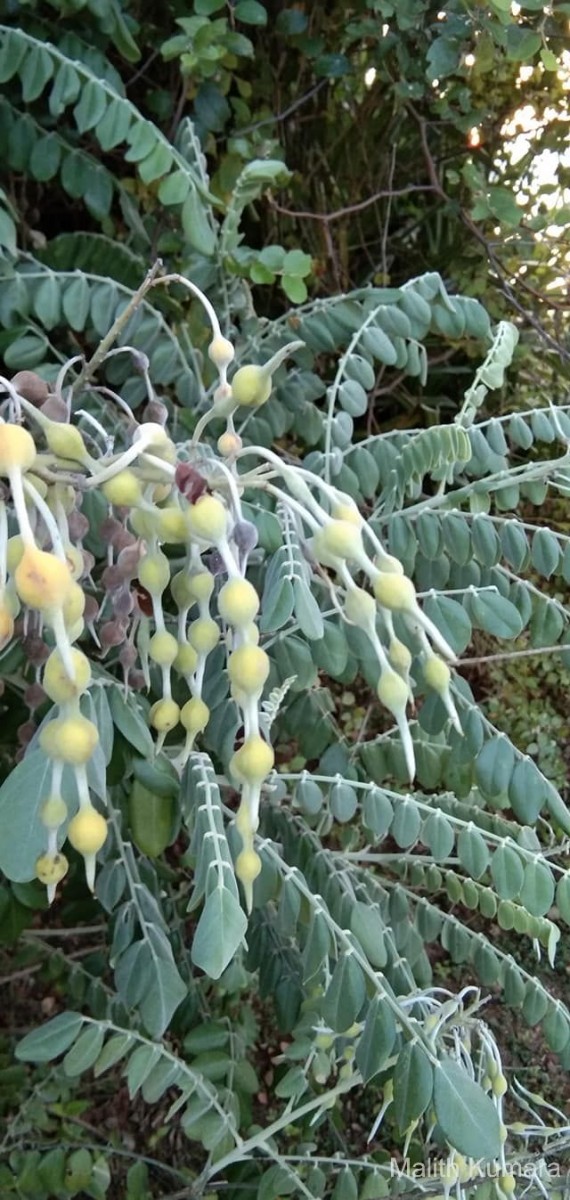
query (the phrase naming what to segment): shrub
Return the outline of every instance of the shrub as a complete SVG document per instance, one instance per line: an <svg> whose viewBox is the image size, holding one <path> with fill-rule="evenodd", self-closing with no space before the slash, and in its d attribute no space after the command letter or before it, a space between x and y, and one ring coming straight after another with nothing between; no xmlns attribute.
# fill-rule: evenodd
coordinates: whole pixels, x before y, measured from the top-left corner
<svg viewBox="0 0 570 1200"><path fill-rule="evenodd" d="M48 898L47 924L70 912L105 922L105 956L84 962L36 948L64 975L57 1015L20 1040L17 1058L36 1065L23 1108L9 1123L0 1183L6 1195L102 1195L123 1176L118 1154L109 1143L75 1145L69 1131L84 1075L124 1077L130 1097L158 1107L162 1129L175 1125L194 1146L170 1165L141 1154L126 1178L127 1195L142 1196L165 1172L182 1193L355 1197L433 1190L433 1175L410 1179L406 1161L445 1163L444 1194L510 1195L522 1170L534 1189L552 1192L567 1132L566 1120L505 1074L501 1046L484 1020L482 989L496 989L570 1066L570 1012L510 950L512 931L554 966L562 926L570 921L570 883L564 860L570 815L555 787L482 712L460 666L474 630L537 650L567 644L568 536L518 517L520 500L539 509L549 488L566 494L570 419L565 403L488 418L487 393L502 388L517 347L517 330L471 297L451 295L439 274L428 272L394 289L372 286L317 300L305 297L308 257L294 248L279 259L284 292L296 306L271 320L255 315L242 223L243 211L285 175L278 159L246 162L226 205L212 190L194 126L184 119L174 143L137 109L105 55L68 36L45 44L34 11L20 29L3 29L0 76L10 87L1 115L19 155L10 165L38 184L56 177L102 227L38 248L17 246L18 212L6 196L0 226L6 251L0 309L6 376L2 380L0 551L0 671L13 708L4 736L10 759L0 794L0 898L6 927L17 930ZM432 348L443 343L474 378L443 424L364 432L382 372L392 371L423 395ZM278 1026L265 1122L254 1062L258 1023ZM432 982L435 944L467 973L457 996ZM341 733L345 688L354 688L367 716L352 741ZM355 1097L371 1138L357 1154L342 1120ZM138 178L98 160L124 144ZM107 19L128 58L130 33L113 8ZM148 264L150 243L179 269ZM114 244L117 205L130 242Z"/></svg>

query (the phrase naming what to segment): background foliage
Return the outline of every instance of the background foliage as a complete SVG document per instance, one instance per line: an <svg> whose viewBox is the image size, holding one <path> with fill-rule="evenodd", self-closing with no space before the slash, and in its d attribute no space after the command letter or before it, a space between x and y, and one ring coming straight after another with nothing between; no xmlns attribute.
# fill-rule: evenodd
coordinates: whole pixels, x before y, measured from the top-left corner
<svg viewBox="0 0 570 1200"><path fill-rule="evenodd" d="M0 344L6 375L33 368L52 384L71 356L91 356L158 257L206 290L241 363L265 359L293 336L305 343L262 411L242 421L246 441L282 451L351 495L427 597L423 608L461 656L497 651L496 638L532 652L567 644L568 535L550 498L568 491L566 284L567 168L559 156L537 175L538 152L563 153L568 122L567 4L433 4L423 0L313 6L196 0L191 7L66 3L3 3L0 54L1 245ZM531 1195L550 1186L541 1155L567 1153L565 1123L514 1083L512 1106L503 1110L496 1045L469 993L442 998L432 991L435 946L486 989L495 989L569 1066L570 1018L555 975L544 978L517 946L527 944L551 964L570 916L563 770L550 745L515 724L505 737L500 683L508 677L499 658L496 707L479 708L480 679L466 667L453 681L463 737L450 728L437 696L421 697L412 731L418 767L416 790L409 793L399 740L377 709L367 644L338 618L325 581L312 582L294 520L256 495L246 513L260 533L252 577L263 597L261 632L272 661L271 686L284 689L271 731L279 766L261 826L263 870L247 935L203 904L206 845L219 838L228 892L237 905L231 799L220 783L238 729L216 658L208 674L213 719L180 787L165 755L152 759L145 697L124 697L114 654L97 663L96 714L102 735L113 833L91 901L77 868L49 914L30 870L38 850L29 839L42 764L32 751L11 775L34 673L17 644L0 657L5 693L0 910L14 993L31 982L29 1026L38 1025L37 1000L55 1021L25 1038L16 1061L8 1044L0 1078L9 1116L0 1179L6 1196L188 1195L223 1186L229 1194L371 1196L418 1189L418 1181L391 1180L386 1164L394 1150L422 1159L436 1117L435 1146L531 1163ZM200 308L177 286L150 291L118 339L149 356L148 374L182 446L210 402L214 377L205 354L209 334ZM125 352L102 361L97 379L142 416L146 393L141 363ZM99 1118L121 1081L146 1138L129 1150ZM512 153L512 120L528 104L537 127L521 158ZM453 1076L460 1037L472 1038L473 1093ZM82 405L108 425L109 398L84 388ZM459 1177L449 1186L483 1200L496 1186ZM133 827L141 790L152 799L144 832ZM510 1127L506 1151L500 1150L490 1108ZM102 561L94 511L89 549ZM364 717L350 725L350 688ZM80 361L65 378L81 393ZM370 1145L367 1136L390 1099L394 1098ZM518 321L520 344L504 318Z"/></svg>

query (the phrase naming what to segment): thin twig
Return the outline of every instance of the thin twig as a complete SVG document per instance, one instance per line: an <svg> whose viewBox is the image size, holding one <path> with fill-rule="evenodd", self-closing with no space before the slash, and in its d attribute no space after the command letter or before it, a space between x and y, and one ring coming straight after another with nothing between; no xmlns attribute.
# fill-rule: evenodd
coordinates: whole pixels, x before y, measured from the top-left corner
<svg viewBox="0 0 570 1200"><path fill-rule="evenodd" d="M162 262L159 258L149 270L142 284L132 296L127 306L118 316L90 359L84 365L72 389L73 396L77 394L85 384L96 372L102 363L113 344L136 310L155 281L162 268Z"/></svg>
<svg viewBox="0 0 570 1200"><path fill-rule="evenodd" d="M281 206L269 194L269 203L279 213L293 218L313 220L325 223L329 223L364 210L383 198L393 199L413 193L433 192L435 190L432 185L409 185L400 189L382 189L364 200L337 210L331 213L317 213L310 211L288 209Z"/></svg>
<svg viewBox="0 0 570 1200"><path fill-rule="evenodd" d="M459 667L466 665L476 665L493 661L498 661L555 653L561 653L570 651L570 646L558 644L552 646L532 648L521 650L506 652L500 652L483 656L465 658L461 658L458 662Z"/></svg>

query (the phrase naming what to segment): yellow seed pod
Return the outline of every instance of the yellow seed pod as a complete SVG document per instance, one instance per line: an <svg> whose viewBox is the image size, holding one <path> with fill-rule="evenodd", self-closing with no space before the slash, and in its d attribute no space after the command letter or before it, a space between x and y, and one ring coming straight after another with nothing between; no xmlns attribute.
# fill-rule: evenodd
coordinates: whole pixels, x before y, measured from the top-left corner
<svg viewBox="0 0 570 1200"><path fill-rule="evenodd" d="M27 482L31 484L43 499L47 498L49 489L47 483L41 478L33 473L29 472L27 475ZM33 502L26 493L26 504L33 507Z"/></svg>
<svg viewBox="0 0 570 1200"><path fill-rule="evenodd" d="M53 854L44 854L37 859L35 865L36 876L39 881L46 886L52 887L58 884L64 877L68 870L68 861L60 851Z"/></svg>
<svg viewBox="0 0 570 1200"><path fill-rule="evenodd" d="M171 497L172 493L172 488L171 484L163 483L162 482L156 484L153 489L151 497L153 504L158 505L163 503ZM145 470L145 478L147 475L147 470Z"/></svg>
<svg viewBox="0 0 570 1200"><path fill-rule="evenodd" d="M170 588L172 596L178 608L184 611L197 601L191 586L191 579L196 578L184 570L176 573L171 580ZM212 588L213 586L213 576L212 578Z"/></svg>
<svg viewBox="0 0 570 1200"><path fill-rule="evenodd" d="M393 715L398 716L405 710L409 695L408 686L399 674L390 670L384 670L381 676L377 688L377 693L381 702Z"/></svg>
<svg viewBox="0 0 570 1200"><path fill-rule="evenodd" d="M210 715L210 710L200 697L193 697L185 703L181 710L180 717L180 722L189 734L201 733L207 726Z"/></svg>
<svg viewBox="0 0 570 1200"><path fill-rule="evenodd" d="M96 855L106 841L108 830L107 821L95 808L89 806L80 809L70 822L67 831L67 838L74 849L84 856Z"/></svg>
<svg viewBox="0 0 570 1200"><path fill-rule="evenodd" d="M81 433L76 427L66 423L52 422L43 430L49 450L58 457L73 462L82 463L88 460L89 456Z"/></svg>
<svg viewBox="0 0 570 1200"><path fill-rule="evenodd" d="M108 502L116 506L127 507L137 506L142 501L142 488L140 480L132 470L125 468L101 485L101 490Z"/></svg>
<svg viewBox="0 0 570 1200"><path fill-rule="evenodd" d="M516 1180L514 1174L511 1172L503 1172L498 1175L497 1180L498 1187L503 1194L507 1196L512 1196L516 1190Z"/></svg>
<svg viewBox="0 0 570 1200"><path fill-rule="evenodd" d="M434 655L428 658L423 667L423 672L426 683L434 690L439 693L446 692L449 687L451 676L450 670L446 663L440 658Z"/></svg>
<svg viewBox="0 0 570 1200"><path fill-rule="evenodd" d="M137 536L145 539L151 541L155 535L154 520L153 514L148 512L144 509L138 509L134 508L129 515L129 523L132 530Z"/></svg>
<svg viewBox="0 0 570 1200"><path fill-rule="evenodd" d="M238 369L231 381L232 394L234 402L238 405L246 407L258 407L264 404L270 397L272 388L272 380L271 373L259 365L248 364Z"/></svg>
<svg viewBox="0 0 570 1200"><path fill-rule="evenodd" d="M99 741L97 726L82 715L78 715L71 717L61 717L51 721L41 730L39 738L40 745L48 757L75 766L84 765L91 757Z"/></svg>
<svg viewBox="0 0 570 1200"><path fill-rule="evenodd" d="M51 553L41 550L34 546L26 546L14 573L15 585L20 599L30 607L43 611L62 608L70 592L73 583L67 564Z"/></svg>
<svg viewBox="0 0 570 1200"><path fill-rule="evenodd" d="M210 571L200 571L189 576L189 587L196 602L200 603L204 603L208 601L212 594L214 586L214 577Z"/></svg>
<svg viewBox="0 0 570 1200"><path fill-rule="evenodd" d="M209 545L215 544L223 540L227 534L228 513L223 503L214 496L203 495L189 508L188 519L190 533Z"/></svg>
<svg viewBox="0 0 570 1200"><path fill-rule="evenodd" d="M361 588L355 587L349 589L345 597L344 610L347 619L360 628L375 627L376 619L376 604L373 596Z"/></svg>
<svg viewBox="0 0 570 1200"><path fill-rule="evenodd" d="M50 486L48 490L47 501L51 509L55 512L57 506L61 506L66 514L69 515L76 509L76 496L75 489L70 485L59 482Z"/></svg>
<svg viewBox="0 0 570 1200"><path fill-rule="evenodd" d="M80 578L83 573L85 565L83 555L81 551L78 547L71 545L65 545L65 551L66 561L68 565L72 579L76 581Z"/></svg>
<svg viewBox="0 0 570 1200"><path fill-rule="evenodd" d="M187 513L175 505L170 505L162 509L158 509L156 515L156 528L159 539L166 543L174 544L185 543L188 538L188 522Z"/></svg>
<svg viewBox="0 0 570 1200"><path fill-rule="evenodd" d="M391 665L398 671L402 673L409 671L412 661L412 656L410 651L406 645L398 639L394 638L390 642L388 650L388 654Z"/></svg>
<svg viewBox="0 0 570 1200"><path fill-rule="evenodd" d="M350 523L360 528L363 526L363 519L356 505L346 502L332 505L331 514L334 520L337 520Z"/></svg>
<svg viewBox="0 0 570 1200"><path fill-rule="evenodd" d="M499 1072L492 1081L492 1087L493 1095L498 1098L503 1096L508 1089L507 1081L502 1072Z"/></svg>
<svg viewBox="0 0 570 1200"><path fill-rule="evenodd" d="M0 649L4 648L12 638L14 631L14 618L8 607L2 602L0 605Z"/></svg>
<svg viewBox="0 0 570 1200"><path fill-rule="evenodd" d="M10 574L13 574L23 556L24 550L24 545L22 537L18 534L9 538L7 542L7 567Z"/></svg>
<svg viewBox="0 0 570 1200"><path fill-rule="evenodd" d="M177 703L170 699L164 698L153 705L150 711L149 719L152 726L158 733L167 733L174 729L179 722L180 714L180 709Z"/></svg>
<svg viewBox="0 0 570 1200"><path fill-rule="evenodd" d="M13 469L24 471L30 470L36 459L36 449L34 441L30 433L19 425L3 423L0 426L0 476L7 478Z"/></svg>
<svg viewBox="0 0 570 1200"><path fill-rule="evenodd" d="M243 841L250 840L252 835L256 830L258 822L256 822L256 826L254 830L250 809L248 805L244 803L240 805L235 818L235 826Z"/></svg>
<svg viewBox="0 0 570 1200"><path fill-rule="evenodd" d="M257 646L260 638L260 632L259 627L254 623L244 626L240 631L243 641L250 645Z"/></svg>
<svg viewBox="0 0 570 1200"><path fill-rule="evenodd" d="M85 609L86 599L84 592L79 583L73 581L63 607L63 615L66 628L69 630L79 622L83 615Z"/></svg>
<svg viewBox="0 0 570 1200"><path fill-rule="evenodd" d="M238 879L245 885L252 884L259 875L262 869L262 864L259 855L252 849L246 849L241 851L237 857L235 864L235 872Z"/></svg>
<svg viewBox="0 0 570 1200"><path fill-rule="evenodd" d="M264 650L257 646L247 645L240 647L231 654L228 664L228 673L232 686L247 696L254 696L261 693L269 675L270 663L268 656Z"/></svg>
<svg viewBox="0 0 570 1200"><path fill-rule="evenodd" d="M71 648L70 654L73 671L72 678L68 674L59 650L54 649L47 660L44 667L42 682L43 689L53 702L59 704L65 704L81 695L89 686L91 679L91 668L88 657L76 648Z"/></svg>
<svg viewBox="0 0 570 1200"><path fill-rule="evenodd" d="M260 784L265 779L272 769L274 764L274 753L272 747L258 735L252 735L232 757L230 767L233 774L244 781L253 785Z"/></svg>
<svg viewBox="0 0 570 1200"><path fill-rule="evenodd" d="M344 520L332 520L321 529L315 537L314 541L317 552L322 549L327 556L344 560L354 560L359 558L363 553L362 537L359 529L353 522Z"/></svg>
<svg viewBox="0 0 570 1200"><path fill-rule="evenodd" d="M57 829L66 819L68 810L65 802L60 794L51 794L43 803L40 814L42 822L47 829Z"/></svg>
<svg viewBox="0 0 570 1200"><path fill-rule="evenodd" d="M389 574L404 575L404 568L401 562L396 557L385 554L375 560L376 564L382 572Z"/></svg>
<svg viewBox="0 0 570 1200"><path fill-rule="evenodd" d="M190 643L199 655L206 655L212 651L218 643L220 636L220 630L216 622L211 618L200 618L191 623L188 630L188 638Z"/></svg>
<svg viewBox="0 0 570 1200"><path fill-rule="evenodd" d="M208 348L208 355L213 364L219 369L224 369L232 362L235 355L234 347L230 341L221 335L215 335Z"/></svg>
<svg viewBox="0 0 570 1200"><path fill-rule="evenodd" d="M172 665L178 653L178 643L175 637L166 630L157 632L151 637L148 649L151 660L162 667L167 667Z"/></svg>
<svg viewBox="0 0 570 1200"><path fill-rule="evenodd" d="M242 447L243 443L241 437L236 433L231 431L227 431L220 436L217 442L217 447L219 454L223 457L228 457L238 452Z"/></svg>
<svg viewBox="0 0 570 1200"><path fill-rule="evenodd" d="M376 578L373 585L376 598L381 606L391 611L413 612L417 606L415 589L411 580L404 575L381 572Z"/></svg>
<svg viewBox="0 0 570 1200"><path fill-rule="evenodd" d="M193 674L198 664L198 655L194 647L187 643L179 643L177 653L173 663L174 669L180 674L184 676L189 676Z"/></svg>
<svg viewBox="0 0 570 1200"><path fill-rule="evenodd" d="M161 596L168 585L170 577L170 565L167 557L159 551L142 557L138 565L138 580L151 596Z"/></svg>
<svg viewBox="0 0 570 1200"><path fill-rule="evenodd" d="M252 623L259 610L260 604L259 597L255 588L248 580L235 578L227 581L221 589L218 598L218 611L223 620L235 627L242 627Z"/></svg>

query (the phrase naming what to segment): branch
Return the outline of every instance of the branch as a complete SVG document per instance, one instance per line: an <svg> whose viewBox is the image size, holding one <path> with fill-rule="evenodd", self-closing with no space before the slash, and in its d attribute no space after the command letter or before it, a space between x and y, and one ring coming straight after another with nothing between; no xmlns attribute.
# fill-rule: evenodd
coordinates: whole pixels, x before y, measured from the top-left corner
<svg viewBox="0 0 570 1200"><path fill-rule="evenodd" d="M299 219L315 220L326 224L364 210L384 198L393 199L413 193L435 192L433 185L409 185L400 189L384 189L357 203L337 210L331 213L316 213L309 211L287 209L281 206L269 194L269 202L273 209L283 215Z"/></svg>

